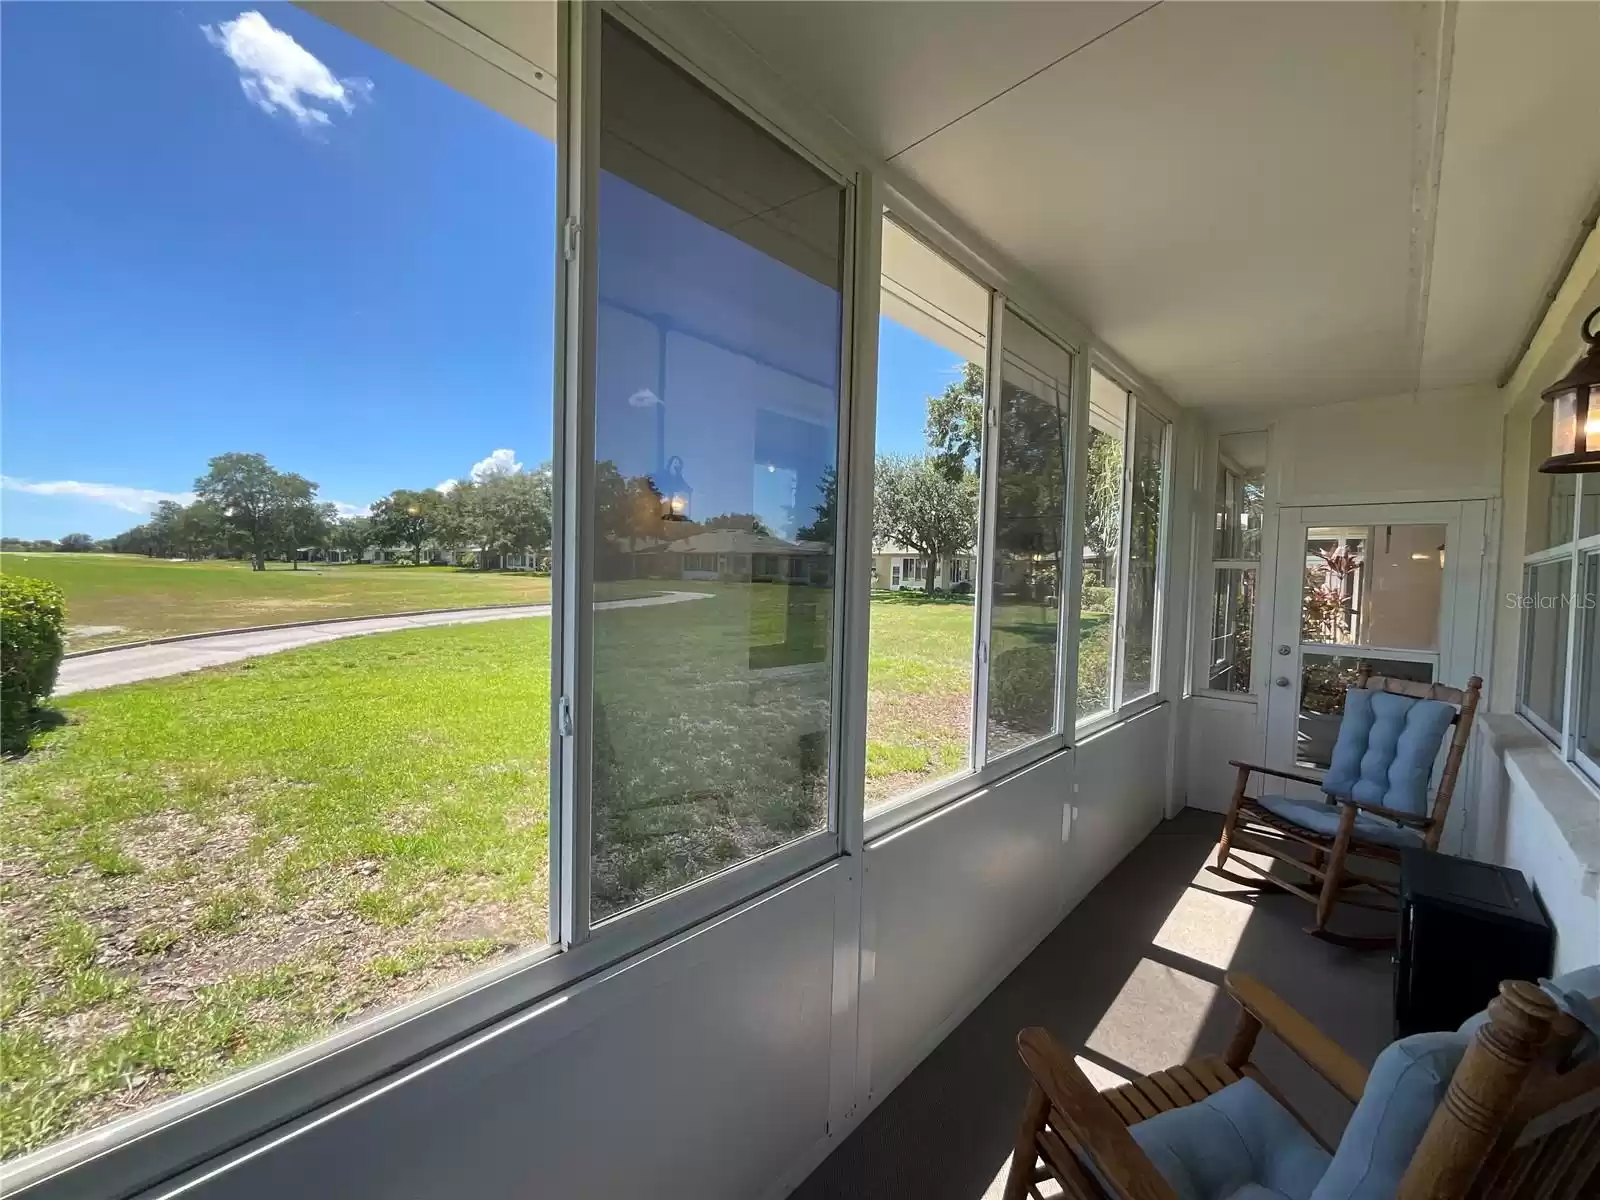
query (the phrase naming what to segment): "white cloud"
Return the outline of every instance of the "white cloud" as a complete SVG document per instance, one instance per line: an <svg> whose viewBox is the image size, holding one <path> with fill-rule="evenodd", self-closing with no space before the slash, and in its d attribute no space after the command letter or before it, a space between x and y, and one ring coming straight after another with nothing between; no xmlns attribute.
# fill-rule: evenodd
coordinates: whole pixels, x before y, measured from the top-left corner
<svg viewBox="0 0 1600 1200"><path fill-rule="evenodd" d="M362 517L370 515L370 505L357 505L337 500L327 501L334 506L337 516L341 518Z"/></svg>
<svg viewBox="0 0 1600 1200"><path fill-rule="evenodd" d="M515 452L511 449L496 449L488 456L473 465L469 474L474 483L494 476L514 474L522 470L522 463L515 461Z"/></svg>
<svg viewBox="0 0 1600 1200"><path fill-rule="evenodd" d="M131 513L149 515L162 501L172 501L185 506L195 500L193 492L175 493L151 489L68 480L50 481L30 481L8 476L0 476L0 489L46 496L64 496L106 504Z"/></svg>
<svg viewBox="0 0 1600 1200"><path fill-rule="evenodd" d="M435 486L434 490L444 495L450 494L455 488L459 486L459 481L453 478L449 478L442 481Z"/></svg>
<svg viewBox="0 0 1600 1200"><path fill-rule="evenodd" d="M328 105L350 114L356 101L370 96L372 81L359 78L336 78L329 68L286 33L272 26L259 12L245 11L233 20L200 27L207 40L229 58L239 70L241 88L250 102L269 115L284 111L303 129L331 124Z"/></svg>

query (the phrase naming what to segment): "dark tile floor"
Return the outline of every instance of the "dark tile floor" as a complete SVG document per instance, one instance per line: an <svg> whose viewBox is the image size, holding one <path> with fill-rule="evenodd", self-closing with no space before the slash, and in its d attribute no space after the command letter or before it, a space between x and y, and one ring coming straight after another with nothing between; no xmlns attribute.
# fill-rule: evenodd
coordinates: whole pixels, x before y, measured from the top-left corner
<svg viewBox="0 0 1600 1200"><path fill-rule="evenodd" d="M1021 1027L1040 1024L1080 1054L1080 1063L1099 1087L1224 1048L1237 1010L1219 987L1225 969L1250 973L1276 991L1360 1061L1368 1064L1391 1039L1392 971L1388 952L1352 952L1304 935L1311 912L1306 903L1288 894L1261 895L1209 873L1221 818L1191 809L1153 831L1047 938L864 1122L793 1194L800 1200L976 1199L998 1197L1027 1084L1013 1041ZM1263 1036L1256 1059L1290 1101L1327 1139L1336 1140L1351 1106L1278 1044Z"/></svg>

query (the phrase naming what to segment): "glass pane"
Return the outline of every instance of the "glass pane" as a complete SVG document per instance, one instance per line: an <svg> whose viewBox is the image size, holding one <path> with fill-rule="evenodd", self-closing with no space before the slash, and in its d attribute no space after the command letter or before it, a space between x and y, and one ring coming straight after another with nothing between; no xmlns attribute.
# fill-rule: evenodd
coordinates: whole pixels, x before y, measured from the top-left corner
<svg viewBox="0 0 1600 1200"><path fill-rule="evenodd" d="M1579 600L1583 624L1583 654L1578 673L1579 716L1576 737L1576 749L1592 761L1600 765L1600 602L1600 554L1592 553L1585 556L1583 570L1584 585Z"/></svg>
<svg viewBox="0 0 1600 1200"><path fill-rule="evenodd" d="M1302 609L1302 641L1431 650L1437 648L1445 560L1446 526L1429 524L1394 524L1373 526L1312 528L1307 531Z"/></svg>
<svg viewBox="0 0 1600 1200"><path fill-rule="evenodd" d="M885 219L881 277L874 511L873 598L871 602L866 796L868 813L890 805L918 788L969 769L972 737L974 610L979 458L984 410L984 364L988 339L989 292L892 221Z"/></svg>
<svg viewBox="0 0 1600 1200"><path fill-rule="evenodd" d="M603 23L594 551L592 916L598 920L824 827L827 820L840 351L843 189L608 19Z"/></svg>
<svg viewBox="0 0 1600 1200"><path fill-rule="evenodd" d="M1523 710L1543 724L1553 734L1559 734L1562 727L1567 658L1568 623L1571 581L1571 560L1565 558L1527 568L1525 579L1526 592L1521 601L1523 608L1523 657L1520 699Z"/></svg>
<svg viewBox="0 0 1600 1200"><path fill-rule="evenodd" d="M1372 673L1400 679L1432 683L1435 670L1430 662L1365 656L1335 656L1305 652L1302 656L1297 731L1296 761L1300 765L1320 769L1329 767L1344 708L1346 690L1359 685L1361 667L1368 667Z"/></svg>
<svg viewBox="0 0 1600 1200"><path fill-rule="evenodd" d="M1207 688L1237 693L1249 693L1251 686L1252 619L1257 571L1247 568L1219 568L1215 571Z"/></svg>
<svg viewBox="0 0 1600 1200"><path fill-rule="evenodd" d="M1263 431L1225 435L1219 439L1212 557L1217 560L1259 559L1261 531L1264 509L1267 436Z"/></svg>
<svg viewBox="0 0 1600 1200"><path fill-rule="evenodd" d="M995 489L996 517L989 667L987 752L991 760L1054 731L1056 723L1060 593L1063 570L1067 428L1066 379L1070 378L1071 358L1017 316L1009 314L1005 337L1007 349L998 415L999 445Z"/></svg>
<svg viewBox="0 0 1600 1200"><path fill-rule="evenodd" d="M1532 553L1572 541L1579 475L1571 474L1544 474L1537 467L1551 454L1552 436L1552 405L1541 403L1534 418L1530 438L1530 482L1528 504L1526 552Z"/></svg>
<svg viewBox="0 0 1600 1200"><path fill-rule="evenodd" d="M1136 419L1130 487L1130 509L1126 609L1121 697L1125 703L1154 691L1154 651L1156 632L1159 553L1163 527L1161 511L1164 465L1164 450L1168 423L1143 405L1135 405Z"/></svg>
<svg viewBox="0 0 1600 1200"><path fill-rule="evenodd" d="M1076 720L1080 723L1110 710L1113 702L1112 688L1124 475L1124 442L1129 396L1121 386L1097 370L1091 370L1089 425L1079 637Z"/></svg>
<svg viewBox="0 0 1600 1200"><path fill-rule="evenodd" d="M1587 538L1600 532L1600 481L1593 476L1577 475L1581 492L1581 500L1579 512L1579 536Z"/></svg>
<svg viewBox="0 0 1600 1200"><path fill-rule="evenodd" d="M499 110L433 76L464 53L409 21L404 44L382 50L295 6L6 5L2 11L5 415L5 584L45 579L64 597L67 650L106 649L62 664L53 695L10 733L32 745L0 764L0 842L4 847L0 1155L7 1158L201 1086L548 942L550 474L556 192L555 99L488 68ZM165 659L119 644L194 634ZM555 67L553 7L541 68ZM243 626L283 626L258 635L209 636Z"/></svg>

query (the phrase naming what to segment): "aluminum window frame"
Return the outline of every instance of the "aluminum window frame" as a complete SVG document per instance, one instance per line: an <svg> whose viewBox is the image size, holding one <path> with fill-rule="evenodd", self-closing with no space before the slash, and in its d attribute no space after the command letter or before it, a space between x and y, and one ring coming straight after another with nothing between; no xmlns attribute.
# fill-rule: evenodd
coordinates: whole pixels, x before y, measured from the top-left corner
<svg viewBox="0 0 1600 1200"><path fill-rule="evenodd" d="M1204 543L1197 537L1195 561L1207 564L1196 572L1196 584L1203 582L1205 586L1203 602L1197 591L1193 641L1194 651L1190 664L1192 675L1191 695L1236 702L1256 703L1260 699L1257 674L1256 633L1259 625L1261 589L1263 577L1261 552L1265 539L1265 514L1271 498L1264 494L1262 527L1257 531L1257 557L1216 557L1216 486L1218 469L1236 470L1242 479L1244 472L1221 452L1221 440L1228 435L1260 433L1267 441L1269 457L1271 452L1270 429L1234 431L1209 439L1209 453L1201 458L1202 466L1210 466L1196 491L1197 495L1205 497L1204 506L1196 505L1194 528L1205 530ZM1218 575L1228 570L1253 571L1256 577L1255 593L1250 613L1250 629L1252 650L1250 677L1245 691L1230 691L1207 686L1211 677L1210 628ZM1267 480L1263 471L1263 491Z"/></svg>

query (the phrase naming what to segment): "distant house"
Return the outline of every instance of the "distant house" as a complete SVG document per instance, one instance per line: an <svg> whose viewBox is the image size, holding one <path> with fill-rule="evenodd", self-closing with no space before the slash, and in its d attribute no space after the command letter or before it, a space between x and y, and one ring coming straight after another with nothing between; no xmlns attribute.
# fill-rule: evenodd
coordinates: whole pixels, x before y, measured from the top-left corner
<svg viewBox="0 0 1600 1200"><path fill-rule="evenodd" d="M873 587L882 590L921 590L926 588L931 561L928 557L893 542L883 542L875 546L873 560ZM938 564L933 583L935 589L948 590L960 583L971 584L975 577L976 560L974 554L969 552L943 558Z"/></svg>
<svg viewBox="0 0 1600 1200"><path fill-rule="evenodd" d="M341 548L325 547L301 547L293 550L293 559L298 562L340 564L356 561L349 551Z"/></svg>
<svg viewBox="0 0 1600 1200"><path fill-rule="evenodd" d="M789 540L741 529L706 530L668 544L661 558L666 571L686 580L776 582L829 586L833 578L833 547L827 543Z"/></svg>

